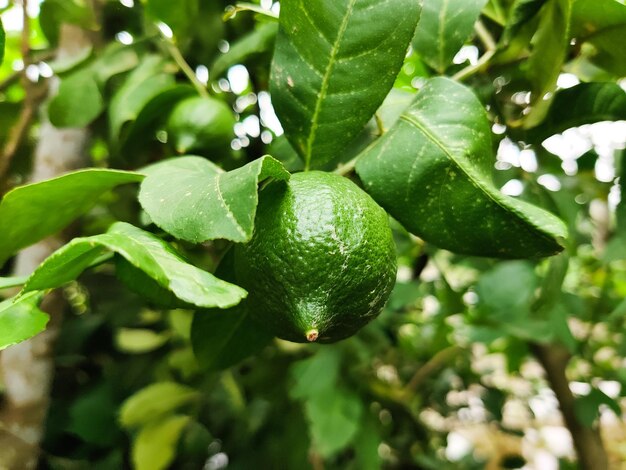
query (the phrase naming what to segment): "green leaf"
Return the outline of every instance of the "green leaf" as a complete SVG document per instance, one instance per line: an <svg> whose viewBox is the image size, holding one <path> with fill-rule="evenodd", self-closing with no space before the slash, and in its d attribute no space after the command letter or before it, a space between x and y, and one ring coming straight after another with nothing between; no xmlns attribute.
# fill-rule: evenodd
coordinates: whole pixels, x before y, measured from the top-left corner
<svg viewBox="0 0 626 470"><path fill-rule="evenodd" d="M427 82L411 104L392 128L364 152L357 162L356 170L367 192L408 230L432 244L458 253L505 258L528 258L552 255L562 250L561 239L567 238L567 228L557 217L540 208L500 193L491 180L493 160L490 125L482 106L473 93L463 86L447 78L434 78Z"/></svg>
<svg viewBox="0 0 626 470"><path fill-rule="evenodd" d="M538 28L531 42L533 47L530 56L527 61L527 75L532 85L531 104L531 112L524 117L524 127L529 128L540 124L545 116L551 101L549 97L553 93L570 45L570 23L572 0L549 0L543 8Z"/></svg>
<svg viewBox="0 0 626 470"><path fill-rule="evenodd" d="M331 457L349 445L355 437L359 429L359 423L363 410L362 402L359 396L342 388L329 388L309 398L305 403L305 412L309 422L311 435L315 449L325 458Z"/></svg>
<svg viewBox="0 0 626 470"><path fill-rule="evenodd" d="M156 419L158 419L164 415L170 414L181 407L195 401L199 396L198 392L194 389L174 382L159 382L150 385L140 390L127 399L121 406L119 419L122 426L126 428L131 428L145 425Z"/></svg>
<svg viewBox="0 0 626 470"><path fill-rule="evenodd" d="M588 427L592 427L594 422L599 415L599 409L600 405L606 405L614 411L619 418L622 414L619 404L613 399L597 388L592 388L589 394L576 398L574 405L574 411L579 422Z"/></svg>
<svg viewBox="0 0 626 470"><path fill-rule="evenodd" d="M38 308L38 304L42 297L37 293L33 293L18 299L14 298L8 299L0 303L0 350L12 345L28 339L36 335L44 330L48 322L49 316Z"/></svg>
<svg viewBox="0 0 626 470"><path fill-rule="evenodd" d="M226 173L210 161L200 157L180 157L160 162L145 169L147 176L140 189L139 201L154 223L177 238L197 243L207 240L220 238L240 242L246 242L251 238L258 199L258 183L267 179L288 180L289 174L279 162L270 156L264 156L244 166Z"/></svg>
<svg viewBox="0 0 626 470"><path fill-rule="evenodd" d="M104 101L93 71L89 66L72 74L62 79L58 93L49 104L48 113L51 123L56 127L62 128L67 127L84 127L91 123L104 110Z"/></svg>
<svg viewBox="0 0 626 470"><path fill-rule="evenodd" d="M169 333L159 333L149 329L129 328L120 328L116 333L115 339L116 347L121 351L125 353L140 354L147 353L159 348L169 341L170 337Z"/></svg>
<svg viewBox="0 0 626 470"><path fill-rule="evenodd" d="M144 176L138 173L104 169L87 169L67 174L53 179L19 187L7 193L0 203L0 266L17 251L59 231L94 206L102 195L119 185L141 181Z"/></svg>
<svg viewBox="0 0 626 470"><path fill-rule="evenodd" d="M163 470L169 467L175 457L178 442L183 431L186 425L190 422L190 418L186 416L171 416L158 421L153 422L141 429L132 446L132 452L133 468L137 470Z"/></svg>
<svg viewBox="0 0 626 470"><path fill-rule="evenodd" d="M306 168L321 165L337 156L363 128L388 93L400 69L419 17L420 3L413 0L322 0L313 3L302 0L286 0L281 3L279 29L272 67L270 87L275 108L291 144L304 159Z"/></svg>
<svg viewBox="0 0 626 470"><path fill-rule="evenodd" d="M603 121L611 121L626 120L626 91L615 83L605 82L607 83L582 83L570 88L558 91L555 95L548 113L544 121L538 126L528 130L527 134L528 140L540 143L549 136L560 133L567 129L585 124Z"/></svg>
<svg viewBox="0 0 626 470"><path fill-rule="evenodd" d="M1 18L0 20L0 65L2 65L4 57L5 41L5 32L2 23Z"/></svg>
<svg viewBox="0 0 626 470"><path fill-rule="evenodd" d="M422 15L417 27L413 41L413 47L423 61L442 75L450 65L454 57L467 40L472 36L474 25L478 19L481 11L488 0L424 0Z"/></svg>
<svg viewBox="0 0 626 470"><path fill-rule="evenodd" d="M523 26L535 17L547 0L515 0L510 9L509 17L501 37L500 42L506 47Z"/></svg>
<svg viewBox="0 0 626 470"><path fill-rule="evenodd" d="M218 310L198 311L194 315L191 333L191 340L194 353L199 364L205 369L225 369L238 363L247 357L258 352L271 341L273 335L269 333L259 324L251 318L250 311L251 306L244 300L240 304L225 311Z"/></svg>
<svg viewBox="0 0 626 470"><path fill-rule="evenodd" d="M109 114L110 135L113 141L118 141L124 124L137 118L142 109L154 98L165 91L175 87L175 79L171 73L166 73L168 63L159 56L149 55L144 58L137 68L132 71L124 83L117 91L111 100Z"/></svg>
<svg viewBox="0 0 626 470"><path fill-rule="evenodd" d="M272 50L274 45L278 29L278 24L274 22L269 22L261 24L251 32L243 36L231 44L229 50L225 53L219 56L213 63L211 67L209 76L213 79L219 77L231 66L236 64L243 63L250 57Z"/></svg>
<svg viewBox="0 0 626 470"><path fill-rule="evenodd" d="M88 443L101 447L113 446L119 437L120 432L116 422L116 413L118 406L114 399L114 393L110 385L103 383L95 388L82 392L71 406L69 410L69 419L68 430Z"/></svg>
<svg viewBox="0 0 626 470"><path fill-rule="evenodd" d="M162 287L169 289L181 300L202 307L213 307L226 308L237 304L247 295L246 291L239 287L216 278L211 274L185 262L167 243L150 233L123 222L117 222L104 234L75 239L55 252L38 267L28 280L22 292L55 288L77 278L78 275L108 251L117 253L151 277Z"/></svg>
<svg viewBox="0 0 626 470"><path fill-rule="evenodd" d="M614 0L576 0L573 5L572 18L572 35L576 37L579 43L586 43L594 47L592 58L593 62L618 76L626 76L626 48L618 46L626 42L626 6L623 2Z"/></svg>
<svg viewBox="0 0 626 470"><path fill-rule="evenodd" d="M291 397L297 399L305 399L313 397L322 393L327 390L334 390L339 375L341 356L338 350L334 348L325 348L317 351L317 353L306 359L298 361L292 366L291 373L294 380L295 384L289 391Z"/></svg>
<svg viewBox="0 0 626 470"><path fill-rule="evenodd" d="M172 30L176 38L184 38L191 33L191 29L197 20L199 11L198 0L181 0L174 2L170 0L147 0L147 13L155 19L167 24Z"/></svg>
<svg viewBox="0 0 626 470"><path fill-rule="evenodd" d="M26 282L27 278L28 277L0 277L0 290L8 288L17 287L21 286L22 285Z"/></svg>

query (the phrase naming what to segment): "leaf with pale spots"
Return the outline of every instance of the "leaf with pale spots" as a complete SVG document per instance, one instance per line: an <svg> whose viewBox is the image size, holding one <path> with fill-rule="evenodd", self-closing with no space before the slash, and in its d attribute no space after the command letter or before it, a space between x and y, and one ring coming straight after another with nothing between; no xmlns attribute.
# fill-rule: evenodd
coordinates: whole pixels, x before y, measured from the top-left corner
<svg viewBox="0 0 626 470"><path fill-rule="evenodd" d="M420 2L413 0L284 0L281 4L280 21L272 67L270 88L274 105L290 143L302 157L306 167L319 167L337 156L362 130L390 90L403 62L420 14Z"/></svg>
<svg viewBox="0 0 626 470"><path fill-rule="evenodd" d="M33 291L59 287L75 279L86 269L102 260L112 252L119 254L135 267L139 269L156 281L162 287L170 290L180 299L196 306L210 308L214 307L227 308L235 305L248 295L245 290L237 286L221 280L209 273L189 264L167 243L150 233L123 222L116 222L106 233L89 237L77 238L59 249L45 260L33 273L27 281L21 294Z"/></svg>
<svg viewBox="0 0 626 470"><path fill-rule="evenodd" d="M455 55L472 34L474 26L487 0L424 0L422 16L415 32L415 36L412 43L413 47L423 61L436 71L443 74L451 64Z"/></svg>
<svg viewBox="0 0 626 470"><path fill-rule="evenodd" d="M412 233L435 245L458 253L505 258L526 258L552 255L562 250L562 242L567 236L567 229L561 220L547 211L499 192L491 180L492 166L494 161L489 122L481 104L472 92L464 86L446 78L434 78L427 82L393 127L380 139L363 153L357 162L356 170L367 192Z"/></svg>
<svg viewBox="0 0 626 470"><path fill-rule="evenodd" d="M234 170L226 172L208 160L200 157L189 156L170 159L156 164L145 169L147 176L141 186L139 200L142 206L156 225L179 239L197 243L213 239L227 239L236 242L246 242L251 238L258 199L258 183L271 178L277 180L288 180L290 176L279 161L269 156L262 157Z"/></svg>

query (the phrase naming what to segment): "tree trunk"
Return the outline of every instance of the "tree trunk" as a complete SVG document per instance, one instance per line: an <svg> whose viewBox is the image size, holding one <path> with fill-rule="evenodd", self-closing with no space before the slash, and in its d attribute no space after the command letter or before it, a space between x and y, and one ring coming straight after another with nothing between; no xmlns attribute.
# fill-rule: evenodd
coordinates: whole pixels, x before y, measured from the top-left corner
<svg viewBox="0 0 626 470"><path fill-rule="evenodd" d="M6 349L0 357L0 382L4 387L3 403L0 412L0 470L19 470L35 468L40 454L40 443L44 433L44 425L49 403L49 394L53 376L54 364L53 350L66 304L60 291L53 291L43 302L42 309L50 314L50 322L47 330L32 339ZM57 129L47 121L41 123L39 139L35 151L31 181L42 181L81 167L85 165L85 151L89 132L85 129ZM17 255L14 271L17 276L28 275L49 255L64 242L58 237L45 240L23 250ZM57 57L61 59L73 56L90 43L87 33L76 26L62 25ZM50 96L56 92L59 83L54 78L50 84Z"/></svg>
<svg viewBox="0 0 626 470"><path fill-rule="evenodd" d="M571 434L578 459L580 470L608 470L608 458L602 443L601 437L598 429L585 426L579 422L575 414L575 399L569 386L569 382L566 376L566 369L570 356L566 349L559 345L554 344L550 345L533 345L533 351L535 356L545 369L548 381L557 398L564 421Z"/></svg>

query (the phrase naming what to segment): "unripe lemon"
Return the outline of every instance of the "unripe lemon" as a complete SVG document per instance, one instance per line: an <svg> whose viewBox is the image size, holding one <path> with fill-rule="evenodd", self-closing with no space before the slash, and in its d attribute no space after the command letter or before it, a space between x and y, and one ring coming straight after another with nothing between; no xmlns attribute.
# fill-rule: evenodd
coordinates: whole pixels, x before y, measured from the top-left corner
<svg viewBox="0 0 626 470"><path fill-rule="evenodd" d="M234 136L233 128L235 123L233 113L229 106L223 102L214 98L197 96L183 100L175 106L167 121L167 129L175 148L177 152L182 153L193 151L223 151L230 148L230 143Z"/></svg>
<svg viewBox="0 0 626 470"><path fill-rule="evenodd" d="M276 182L261 191L253 236L249 243L235 246L235 268L238 280L249 292L249 305L256 318L268 325L279 338L297 342L315 341L330 343L352 335L380 313L393 287L397 270L395 247L386 212L367 194L349 179L330 173L311 171L293 175L288 183Z"/></svg>

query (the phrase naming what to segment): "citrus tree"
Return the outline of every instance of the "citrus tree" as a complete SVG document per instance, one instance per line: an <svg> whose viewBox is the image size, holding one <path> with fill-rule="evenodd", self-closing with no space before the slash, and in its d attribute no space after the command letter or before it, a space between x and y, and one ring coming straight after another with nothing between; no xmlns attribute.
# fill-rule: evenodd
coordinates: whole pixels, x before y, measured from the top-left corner
<svg viewBox="0 0 626 470"><path fill-rule="evenodd" d="M99 0L0 2L4 27L0 27L0 262L0 343L1 355L0 468L141 468L522 468L606 468L624 461L625 428L622 422L626 300L626 204L620 200L625 143L626 6L622 0L294 0L233 4L227 1Z"/></svg>

